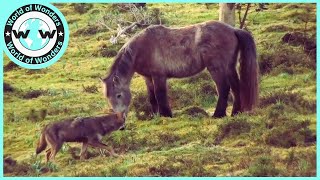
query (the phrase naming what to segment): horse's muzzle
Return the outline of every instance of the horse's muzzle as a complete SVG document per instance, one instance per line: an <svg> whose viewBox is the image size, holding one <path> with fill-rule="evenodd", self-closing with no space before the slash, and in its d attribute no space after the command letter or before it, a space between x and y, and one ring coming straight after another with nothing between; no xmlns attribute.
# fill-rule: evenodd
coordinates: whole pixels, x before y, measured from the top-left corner
<svg viewBox="0 0 320 180"><path fill-rule="evenodd" d="M123 125L118 129L122 131L125 130L126 126L124 123Z"/></svg>

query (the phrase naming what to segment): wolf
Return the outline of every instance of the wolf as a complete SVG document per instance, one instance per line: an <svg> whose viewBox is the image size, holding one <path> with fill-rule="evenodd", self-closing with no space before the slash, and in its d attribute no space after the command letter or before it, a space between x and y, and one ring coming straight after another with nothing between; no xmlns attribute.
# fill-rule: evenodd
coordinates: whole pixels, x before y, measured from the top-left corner
<svg viewBox="0 0 320 180"><path fill-rule="evenodd" d="M80 160L84 159L88 146L99 148L107 151L112 156L118 156L114 151L112 147L109 147L105 144L101 142L102 137L114 131L119 130L123 130L125 126L125 114L121 113L112 114L94 117L89 117L69 119L61 121L46 125L43 129L39 140L36 149L36 156L43 151L49 146L49 147L46 151L46 163L50 160L54 160L57 153L61 148L64 142L81 142L82 144L80 155Z"/></svg>

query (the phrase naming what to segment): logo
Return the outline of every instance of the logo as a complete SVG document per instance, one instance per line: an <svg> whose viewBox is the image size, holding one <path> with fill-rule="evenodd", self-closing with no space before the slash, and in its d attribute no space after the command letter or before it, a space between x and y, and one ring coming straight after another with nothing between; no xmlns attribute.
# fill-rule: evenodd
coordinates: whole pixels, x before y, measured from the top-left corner
<svg viewBox="0 0 320 180"><path fill-rule="evenodd" d="M30 4L16 9L9 17L5 25L4 31L5 51L12 61L25 68L32 69L38 69L50 66L54 63L61 57L67 46L69 33L66 21L61 12L52 5Z"/></svg>

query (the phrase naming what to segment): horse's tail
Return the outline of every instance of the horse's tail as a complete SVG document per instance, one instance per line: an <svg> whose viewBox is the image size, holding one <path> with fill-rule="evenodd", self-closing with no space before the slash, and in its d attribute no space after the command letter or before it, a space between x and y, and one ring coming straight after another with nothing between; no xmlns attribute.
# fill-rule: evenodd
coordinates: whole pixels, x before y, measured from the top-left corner
<svg viewBox="0 0 320 180"><path fill-rule="evenodd" d="M244 111L249 111L251 110L257 105L258 101L258 67L255 43L253 37L247 32L243 30L237 29L235 33L238 39L240 52L240 92L241 110Z"/></svg>
<svg viewBox="0 0 320 180"><path fill-rule="evenodd" d="M45 130L41 133L40 138L37 144L36 150L36 154L38 154L42 152L47 146L47 144L45 136L45 131L47 130L43 129Z"/></svg>

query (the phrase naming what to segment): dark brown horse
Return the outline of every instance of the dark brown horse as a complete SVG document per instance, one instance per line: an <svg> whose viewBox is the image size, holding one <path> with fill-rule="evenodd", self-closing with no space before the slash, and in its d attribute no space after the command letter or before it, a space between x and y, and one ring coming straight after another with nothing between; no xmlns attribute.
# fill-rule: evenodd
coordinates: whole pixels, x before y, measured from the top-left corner
<svg viewBox="0 0 320 180"><path fill-rule="evenodd" d="M207 68L216 84L219 97L213 117L222 117L226 115L227 99L231 87L233 94L233 106L232 115L245 111L249 111L253 109L257 103L258 95L258 67L256 59L256 49L254 41L252 37L248 32L235 28L220 22L210 21L181 28L169 28L159 25L149 27L133 37L130 41L126 43L118 53L112 66L109 75L103 79L105 90L105 94L115 112L128 112L128 108L131 100L130 86L130 82L135 72L145 77L150 102L154 113L158 113L162 116L172 117L172 113L168 102L167 91L167 78L182 78L194 75L202 71ZM236 66L239 52L240 52L240 80L236 70Z"/></svg>

